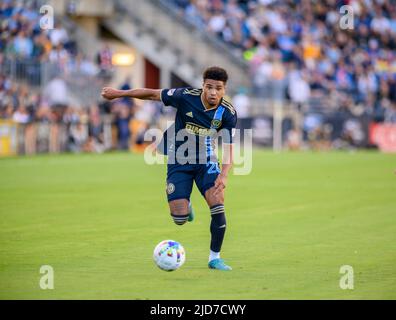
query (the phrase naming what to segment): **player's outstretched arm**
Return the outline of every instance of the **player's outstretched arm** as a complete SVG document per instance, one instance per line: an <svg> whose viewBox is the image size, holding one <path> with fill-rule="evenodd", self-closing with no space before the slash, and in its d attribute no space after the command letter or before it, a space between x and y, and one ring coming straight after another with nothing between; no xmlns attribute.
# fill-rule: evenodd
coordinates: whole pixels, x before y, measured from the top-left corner
<svg viewBox="0 0 396 320"><path fill-rule="evenodd" d="M127 90L121 90L109 87L104 87L102 90L101 94L103 98L110 100L126 97L139 99L144 100L151 100L160 101L161 90L159 89L153 89L143 88Z"/></svg>

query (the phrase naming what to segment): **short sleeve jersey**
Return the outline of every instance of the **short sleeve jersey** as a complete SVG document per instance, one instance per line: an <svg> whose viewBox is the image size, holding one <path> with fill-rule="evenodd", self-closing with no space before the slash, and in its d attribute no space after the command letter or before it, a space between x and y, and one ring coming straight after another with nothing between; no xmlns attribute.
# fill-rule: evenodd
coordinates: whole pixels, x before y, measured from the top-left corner
<svg viewBox="0 0 396 320"><path fill-rule="evenodd" d="M222 98L218 106L210 109L205 109L202 99L202 89L188 88L178 88L176 89L163 89L161 92L161 100L167 106L171 106L177 108L174 127L174 132L176 139L174 139L170 146L171 151L178 152L179 148L183 147L183 153L188 161L201 161L211 159L210 161L216 161L214 154L214 137L220 134L224 143L232 143L233 135L237 120L237 115L235 110L231 103ZM186 145L186 140L193 141L195 146ZM191 139L186 139L188 135ZM191 152L194 148L196 152Z"/></svg>

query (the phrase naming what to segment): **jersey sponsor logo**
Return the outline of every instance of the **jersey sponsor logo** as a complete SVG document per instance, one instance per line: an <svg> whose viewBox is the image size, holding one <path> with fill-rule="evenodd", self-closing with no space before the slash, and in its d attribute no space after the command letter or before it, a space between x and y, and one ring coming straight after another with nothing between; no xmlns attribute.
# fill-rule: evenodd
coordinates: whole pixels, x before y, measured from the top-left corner
<svg viewBox="0 0 396 320"><path fill-rule="evenodd" d="M168 183L167 186L166 190L168 195L172 194L175 190L175 185L172 183Z"/></svg>
<svg viewBox="0 0 396 320"><path fill-rule="evenodd" d="M211 134L211 130L207 128L205 128L190 122L187 122L186 125L185 129L186 129L188 133L201 136L210 136Z"/></svg>
<svg viewBox="0 0 396 320"><path fill-rule="evenodd" d="M168 96L172 96L174 93L176 89L171 89L169 90L168 90L167 94Z"/></svg>
<svg viewBox="0 0 396 320"><path fill-rule="evenodd" d="M193 118L193 113L192 112L188 112L187 114L186 112L186 115L192 118Z"/></svg>
<svg viewBox="0 0 396 320"><path fill-rule="evenodd" d="M221 128L220 127L222 123L222 121L217 119L213 119L211 123L211 127L215 129Z"/></svg>

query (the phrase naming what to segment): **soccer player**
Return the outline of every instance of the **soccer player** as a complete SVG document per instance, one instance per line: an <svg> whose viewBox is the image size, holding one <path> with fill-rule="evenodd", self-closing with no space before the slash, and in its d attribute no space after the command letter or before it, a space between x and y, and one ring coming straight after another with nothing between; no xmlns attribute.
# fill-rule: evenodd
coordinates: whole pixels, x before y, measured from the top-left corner
<svg viewBox="0 0 396 320"><path fill-rule="evenodd" d="M169 129L163 134L167 144L165 153L168 154L167 177L167 196L171 215L176 225L182 225L194 219L194 214L190 201L190 197L194 181L207 203L211 213L211 223L210 227L211 237L209 260L208 266L212 269L225 270L232 270L220 257L220 253L226 228L226 222L224 204L224 190L227 184L227 177L232 166L232 133L235 127L237 119L236 111L231 104L224 99L228 75L226 71L219 67L210 67L203 72L203 89L186 88L166 89L150 89L146 88L126 90L119 90L108 87L103 88L102 96L109 100L117 98L127 97L145 100L161 101L167 106L172 106L177 109L175 122L173 126L176 136L180 130L185 130L192 138L196 148L188 148L187 152L179 152L185 142L172 136ZM223 152L223 159L221 169L214 153L214 135L222 132ZM170 153L177 155L171 162L171 157Z"/></svg>

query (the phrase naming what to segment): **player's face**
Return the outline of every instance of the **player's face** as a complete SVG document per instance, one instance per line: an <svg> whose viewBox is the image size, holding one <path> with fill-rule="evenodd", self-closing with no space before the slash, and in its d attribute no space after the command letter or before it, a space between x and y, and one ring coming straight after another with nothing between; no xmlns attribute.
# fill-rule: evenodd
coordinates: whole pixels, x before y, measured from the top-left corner
<svg viewBox="0 0 396 320"><path fill-rule="evenodd" d="M217 106L220 102L221 98L225 95L225 85L223 81L214 80L210 79L206 79L203 84L203 92L204 100L212 107L213 107Z"/></svg>

